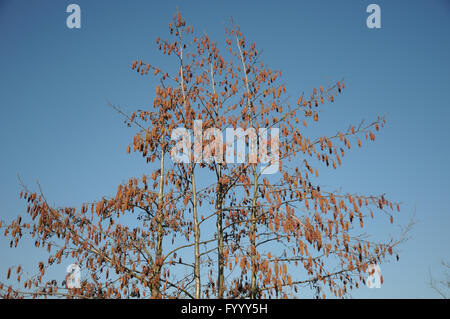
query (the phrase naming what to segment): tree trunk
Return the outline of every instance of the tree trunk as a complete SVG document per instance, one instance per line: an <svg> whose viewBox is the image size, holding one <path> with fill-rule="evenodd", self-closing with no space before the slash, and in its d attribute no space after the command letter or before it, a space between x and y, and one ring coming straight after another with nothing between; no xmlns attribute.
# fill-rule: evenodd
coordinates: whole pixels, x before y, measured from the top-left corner
<svg viewBox="0 0 450 319"><path fill-rule="evenodd" d="M217 250L218 254L218 268L217 289L217 295L219 299L222 299L224 294L224 250L223 227L223 213L222 209L223 201L223 191L221 182L219 181L218 187L216 199L216 210L217 218L216 222L217 236L217 242L218 246ZM219 173L219 180L221 175L221 169L219 164L218 175Z"/></svg>
<svg viewBox="0 0 450 319"><path fill-rule="evenodd" d="M157 239L155 257L153 269L153 274L151 292L152 298L159 298L161 294L160 291L160 280L162 265L162 245L164 233L163 227L164 211L163 207L164 177L164 149L161 152L160 172L159 191L158 195L157 226Z"/></svg>
<svg viewBox="0 0 450 319"><path fill-rule="evenodd" d="M258 268L257 261L256 242L257 222L257 209L256 204L258 192L258 177L255 165L252 165L252 169L254 178L254 186L252 203L251 222L250 241L251 245L250 247L252 268L251 285L250 298L254 300L257 296L257 272Z"/></svg>
<svg viewBox="0 0 450 319"><path fill-rule="evenodd" d="M200 266L200 254L199 250L200 234L199 222L198 221L197 206L196 185L194 171L194 166L192 169L192 181L193 203L193 207L194 229L194 238L195 242L194 246L195 246L194 250L195 256L194 268L195 288L195 298L200 300L201 294L201 289Z"/></svg>

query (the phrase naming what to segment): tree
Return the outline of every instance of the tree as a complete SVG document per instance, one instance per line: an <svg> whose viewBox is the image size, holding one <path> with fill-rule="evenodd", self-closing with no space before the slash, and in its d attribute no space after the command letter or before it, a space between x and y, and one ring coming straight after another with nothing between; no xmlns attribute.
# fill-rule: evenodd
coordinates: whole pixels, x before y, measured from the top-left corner
<svg viewBox="0 0 450 319"><path fill-rule="evenodd" d="M450 265L448 262L442 261L441 263L445 270L445 279L437 281L433 278L430 270L429 279L429 283L430 287L444 299L448 299L449 294L448 291L450 288L450 275L448 271L449 268L450 270Z"/></svg>
<svg viewBox="0 0 450 319"><path fill-rule="evenodd" d="M118 186L116 196L104 197L95 203L83 203L79 209L74 207L56 208L49 205L40 187L38 192L31 192L25 185L21 195L28 203L27 213L32 219L26 222L20 216L5 228L5 236L11 237L11 247L15 247L25 232L29 232L35 239L35 247L48 248L48 262L39 262L39 272L36 276L23 279L24 272L20 266L16 268L17 280L23 283L23 289L0 284L3 297L58 296L85 298L121 298L125 297L180 298L249 298L298 296L298 288L305 284L315 289L317 297L325 297L325 286L336 296L342 297L365 280L366 270L370 264L384 261L404 238L382 242L372 242L358 233L358 222L361 229L379 211L387 215L392 223L394 211L400 207L383 196L336 193L318 187L319 165L331 166L336 170L354 139L360 148L363 140L375 140L374 133L384 126L385 120L381 117L367 125L351 126L349 130L313 139L306 135L306 127L319 121L318 107L334 101L346 86L342 80L325 87L314 88L309 95L302 94L294 105L290 105L285 85L280 84L281 72L272 70L260 61L262 55L254 43L249 45L239 27L232 22L223 49L206 35L195 36L193 27L188 25L178 11L169 25L170 39L157 39L156 44L163 54L176 57L175 67L169 71L141 60L134 61L131 68L143 76L152 74L160 79L151 108L135 111L128 115L116 106L110 105L126 118L126 122L138 130L127 150L140 153L149 165L150 172ZM43 278L47 268L64 259L76 262L88 276L82 280L80 288L74 289ZM238 164L229 155L228 140L223 144L223 133L246 133L241 138L244 154L237 154ZM194 133L193 150L190 135L183 135L181 141L175 137L181 128ZM176 157L182 149L183 161ZM275 167L275 174L265 174Z"/></svg>

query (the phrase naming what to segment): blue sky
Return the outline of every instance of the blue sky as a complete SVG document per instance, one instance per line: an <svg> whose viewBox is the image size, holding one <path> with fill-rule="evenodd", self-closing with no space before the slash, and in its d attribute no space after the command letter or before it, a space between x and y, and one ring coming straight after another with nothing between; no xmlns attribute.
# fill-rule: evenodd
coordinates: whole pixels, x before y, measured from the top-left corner
<svg viewBox="0 0 450 319"><path fill-rule="evenodd" d="M224 40L224 26L232 15L248 38L263 50L263 59L271 68L282 70L284 80L293 100L304 91L309 92L313 87L345 77L347 88L335 104L324 107L320 132L332 134L364 119L370 121L380 115L386 115L387 123L374 142L348 152L340 169L324 172L324 185L349 191L371 194L386 193L389 198L404 203L396 222L405 226L416 208L416 223L411 233L411 239L401 247L400 261L382 265L384 284L381 289L359 288L351 296L366 298L420 298L439 297L427 285L429 269L437 277L444 275L440 260L450 260L449 243L450 210L448 206L450 191L450 171L448 167L450 128L448 121L450 114L450 4L447 0L411 1L354 0L350 1L131 1L42 0L38 1L0 0L0 184L1 220L9 221L27 208L18 197L20 190L17 173L27 185L34 186L38 179L50 201L58 205L74 205L114 193L118 184L133 176L141 176L147 167L140 158L126 154L125 150L134 132L125 126L121 118L106 105L108 100L127 111L152 104L155 83L149 78L142 78L130 69L132 61L140 58L162 65L168 61L156 51L155 38L167 35L167 26L177 6L196 31L205 32L218 41ZM42 254L30 246L22 243L20 252L9 248L9 241L2 236L0 240L0 278L4 278L8 266L15 264L34 267ZM82 11L82 28L74 31L66 27L66 6L71 3L79 4ZM381 6L382 29L366 28L366 6L375 2Z"/></svg>

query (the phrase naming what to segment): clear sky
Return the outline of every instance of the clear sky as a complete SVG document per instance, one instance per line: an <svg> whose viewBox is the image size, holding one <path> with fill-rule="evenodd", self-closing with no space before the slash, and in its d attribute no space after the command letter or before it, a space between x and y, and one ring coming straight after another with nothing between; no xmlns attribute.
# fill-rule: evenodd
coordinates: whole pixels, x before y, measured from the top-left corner
<svg viewBox="0 0 450 319"><path fill-rule="evenodd" d="M416 1L349 0L341 1L170 1L42 0L36 1L0 0L0 215L2 220L9 221L20 213L24 215L26 206L18 197L20 190L17 174L32 188L39 181L50 201L58 205L75 205L115 193L117 185L132 176L141 176L147 167L139 157L125 154L126 145L131 141L133 133L116 113L107 106L107 100L129 111L152 103L155 83L132 72L130 68L132 61L141 58L160 66L167 62L155 48L156 36L167 36L167 26L177 6L191 25L221 42L224 38L224 26L232 15L249 39L264 50L263 59L271 68L282 70L284 80L293 99L316 86L345 77L346 89L337 102L324 108L322 133L334 133L364 119L370 121L380 115L386 115L387 125L377 136L376 142L348 152L340 169L326 171L324 185L349 191L371 194L386 193L389 198L404 203L395 223L406 225L416 209L416 222L409 241L401 246L400 261L382 265L384 283L381 289L362 288L352 292L352 297L375 298L426 298L439 296L428 286L429 270L436 277L444 276L440 260L450 260L450 208L450 170L448 166L450 129L450 2L446 0ZM24 242L19 250L9 249L9 241L0 236L0 279L4 278L8 266L16 264L35 268L42 253ZM82 11L82 28L78 30L66 28L66 6L71 3L79 4ZM371 2L381 6L381 29L368 29L366 8Z"/></svg>

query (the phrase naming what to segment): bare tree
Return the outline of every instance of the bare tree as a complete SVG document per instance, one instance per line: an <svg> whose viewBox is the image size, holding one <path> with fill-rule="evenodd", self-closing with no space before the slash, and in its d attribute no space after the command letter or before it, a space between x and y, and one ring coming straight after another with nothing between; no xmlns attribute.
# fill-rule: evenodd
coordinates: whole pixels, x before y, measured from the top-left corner
<svg viewBox="0 0 450 319"><path fill-rule="evenodd" d="M450 268L450 264L444 261L441 262L441 263L445 270L445 275L444 273L445 278L440 280L437 280L432 277L431 271L430 270L429 277L429 284L432 289L439 294L442 298L447 299L448 299L450 287L450 274L449 272Z"/></svg>

